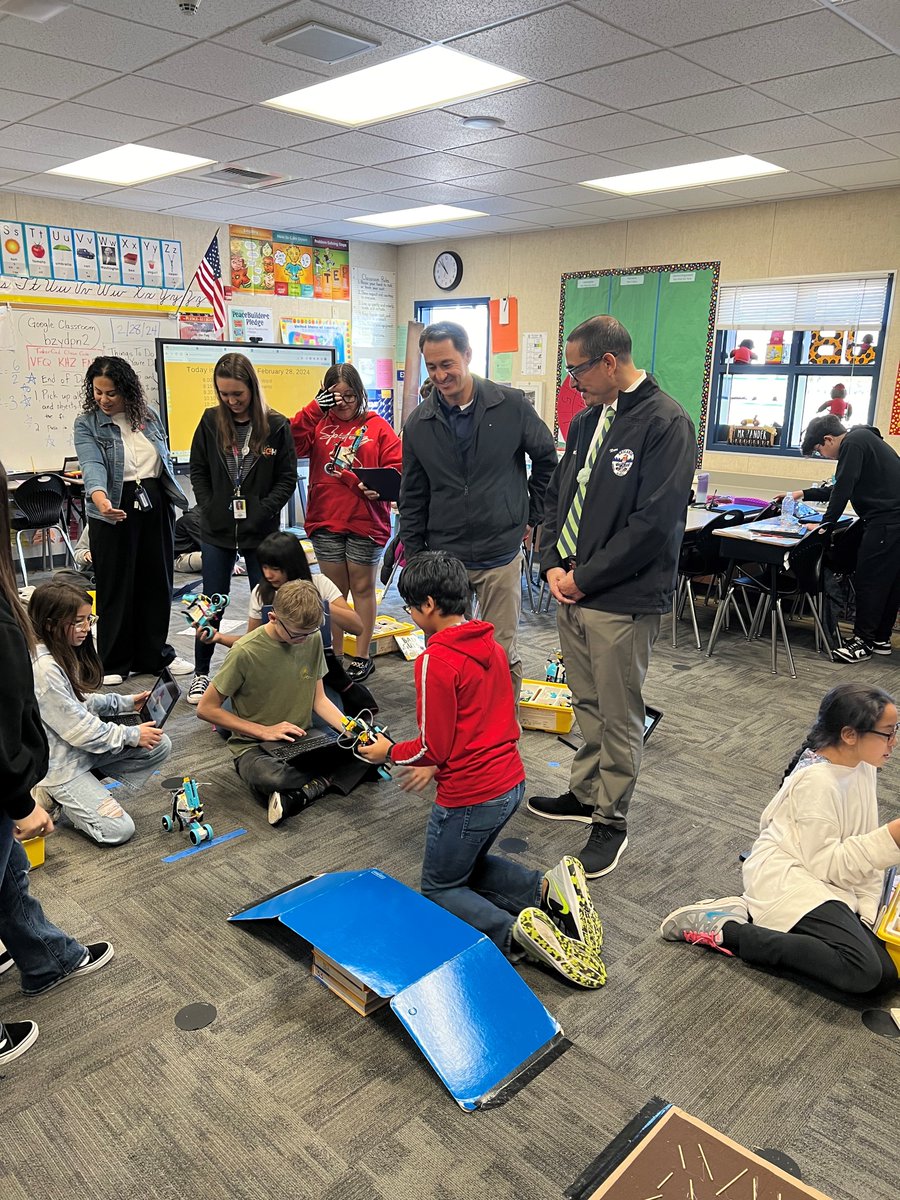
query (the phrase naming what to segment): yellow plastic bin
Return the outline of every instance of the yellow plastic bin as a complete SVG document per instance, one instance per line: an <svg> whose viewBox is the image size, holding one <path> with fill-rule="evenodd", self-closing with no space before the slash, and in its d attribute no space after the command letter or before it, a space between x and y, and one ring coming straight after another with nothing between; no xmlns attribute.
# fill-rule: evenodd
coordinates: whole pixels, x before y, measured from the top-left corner
<svg viewBox="0 0 900 1200"><path fill-rule="evenodd" d="M885 944L888 952L900 972L900 885L898 885L876 928L876 934Z"/></svg>
<svg viewBox="0 0 900 1200"><path fill-rule="evenodd" d="M45 839L42 835L23 841L22 845L27 855L32 869L43 865L45 861Z"/></svg>
<svg viewBox="0 0 900 1200"><path fill-rule="evenodd" d="M399 651L395 636L415 633L417 627L409 622L401 622L387 614L377 616L370 645L370 657ZM343 654L356 655L356 637L345 633L343 640Z"/></svg>
<svg viewBox="0 0 900 1200"><path fill-rule="evenodd" d="M538 680L523 679L518 710L520 723L524 729L552 732L557 734L570 732L574 722L571 692L567 686Z"/></svg>

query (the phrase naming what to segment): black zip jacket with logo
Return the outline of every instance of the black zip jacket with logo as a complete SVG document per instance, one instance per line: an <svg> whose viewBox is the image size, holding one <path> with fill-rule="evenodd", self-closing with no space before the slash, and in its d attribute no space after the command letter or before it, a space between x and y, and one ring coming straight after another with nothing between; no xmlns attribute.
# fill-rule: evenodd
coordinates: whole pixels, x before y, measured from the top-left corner
<svg viewBox="0 0 900 1200"><path fill-rule="evenodd" d="M619 393L616 417L596 457L587 486L578 532L574 581L585 594L581 606L621 614L663 613L671 606L697 451L694 425L685 410L648 375L635 391ZM542 574L555 567L568 568L556 545L575 493L577 475L584 465L603 408L595 405L578 413L570 426L565 453L547 489L541 556Z"/></svg>
<svg viewBox="0 0 900 1200"><path fill-rule="evenodd" d="M219 442L215 408L204 411L193 438L190 459L190 477L200 515L202 540L219 547L253 551L266 536L278 529L281 510L297 486L297 461L289 421L277 411L269 410L269 436L261 454L246 468L241 481L240 494L246 502L247 518L238 520L234 518L235 479Z"/></svg>
<svg viewBox="0 0 900 1200"><path fill-rule="evenodd" d="M476 377L477 400L472 440L464 460L456 437L433 391L408 418L403 430L403 471L399 505L401 537L406 558L424 549L443 550L470 564L497 560L508 554L508 562L519 552L526 524L538 525L543 517L544 492L558 459L550 431L520 391ZM526 475L525 454L532 460L531 478Z"/></svg>

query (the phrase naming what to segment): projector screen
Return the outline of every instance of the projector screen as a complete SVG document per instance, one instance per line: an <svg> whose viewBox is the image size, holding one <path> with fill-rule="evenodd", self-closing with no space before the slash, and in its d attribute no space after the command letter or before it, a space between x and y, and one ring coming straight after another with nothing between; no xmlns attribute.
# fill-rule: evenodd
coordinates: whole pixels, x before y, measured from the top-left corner
<svg viewBox="0 0 900 1200"><path fill-rule="evenodd" d="M161 414L168 433L170 449L178 462L188 459L194 433L204 410L218 403L212 376L215 364L225 353L236 352L245 355L256 369L266 404L289 418L312 400L320 389L325 371L336 361L334 348L291 345L156 339L156 352Z"/></svg>

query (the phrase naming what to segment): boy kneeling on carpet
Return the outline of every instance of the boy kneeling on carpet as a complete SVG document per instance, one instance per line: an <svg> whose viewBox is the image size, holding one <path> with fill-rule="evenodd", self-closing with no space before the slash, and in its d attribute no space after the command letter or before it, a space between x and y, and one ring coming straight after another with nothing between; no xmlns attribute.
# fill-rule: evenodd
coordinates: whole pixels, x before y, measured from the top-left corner
<svg viewBox="0 0 900 1200"><path fill-rule="evenodd" d="M270 755L259 743L290 742L305 737L314 713L336 732L340 732L342 713L325 695L322 680L327 671L320 632L324 608L314 585L306 581L291 581L278 589L268 621L237 641L203 695L196 710L199 717L229 732L228 746L234 756L236 770L256 797L268 806L268 821L273 825L303 809L332 788L347 796L369 771L366 763L334 744L315 749L286 762ZM227 697L230 701L230 711L223 706Z"/></svg>
<svg viewBox="0 0 900 1200"><path fill-rule="evenodd" d="M421 887L422 894L489 936L506 956L514 962L527 955L552 967L569 980L589 989L602 986L607 976L600 954L603 927L592 905L581 862L568 856L545 875L488 852L523 798L525 773L517 745L520 734L506 654L494 639L492 624L463 618L470 590L464 564L442 551L428 551L415 555L402 571L397 584L407 612L428 637L425 653L416 660L418 738L393 745L384 735L357 751L373 764L390 760L402 769L397 778L404 791L422 791L436 775L437 793L427 825Z"/></svg>

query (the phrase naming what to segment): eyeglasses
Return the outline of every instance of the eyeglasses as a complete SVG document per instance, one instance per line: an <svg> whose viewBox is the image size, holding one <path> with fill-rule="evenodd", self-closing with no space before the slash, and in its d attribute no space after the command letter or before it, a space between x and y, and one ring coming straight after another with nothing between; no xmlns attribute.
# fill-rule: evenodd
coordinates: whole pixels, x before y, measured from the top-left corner
<svg viewBox="0 0 900 1200"><path fill-rule="evenodd" d="M302 642L314 635L319 630L309 631L304 631L298 632L290 630L283 622L280 617L276 616L276 620L280 625L291 641Z"/></svg>
<svg viewBox="0 0 900 1200"><path fill-rule="evenodd" d="M70 623L73 627L91 629L97 624L97 617L92 614L84 617L76 618Z"/></svg>
<svg viewBox="0 0 900 1200"><path fill-rule="evenodd" d="M604 352L600 355L584 362L571 367L567 366L566 373L571 379L576 380L593 366L602 361L605 356L608 352Z"/></svg>
<svg viewBox="0 0 900 1200"><path fill-rule="evenodd" d="M886 732L874 729L869 729L862 732L876 734L886 739L887 742L896 741L900 730L900 725L895 725L891 732Z"/></svg>
<svg viewBox="0 0 900 1200"><path fill-rule="evenodd" d="M419 605L405 604L402 607L403 611L408 614L412 613L413 609L418 609Z"/></svg>

